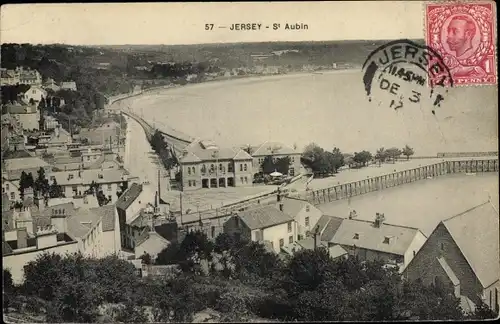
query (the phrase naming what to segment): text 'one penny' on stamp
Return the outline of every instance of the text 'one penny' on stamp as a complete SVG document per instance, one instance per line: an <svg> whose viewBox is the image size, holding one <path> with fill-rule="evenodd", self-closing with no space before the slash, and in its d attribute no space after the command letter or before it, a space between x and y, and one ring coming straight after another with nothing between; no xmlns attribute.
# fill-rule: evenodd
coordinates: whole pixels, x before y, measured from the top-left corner
<svg viewBox="0 0 500 324"><path fill-rule="evenodd" d="M446 3L425 3L426 29L426 44L441 55L445 63L449 68L456 85L488 85L497 84L495 48L496 4L492 2L472 2Z"/></svg>

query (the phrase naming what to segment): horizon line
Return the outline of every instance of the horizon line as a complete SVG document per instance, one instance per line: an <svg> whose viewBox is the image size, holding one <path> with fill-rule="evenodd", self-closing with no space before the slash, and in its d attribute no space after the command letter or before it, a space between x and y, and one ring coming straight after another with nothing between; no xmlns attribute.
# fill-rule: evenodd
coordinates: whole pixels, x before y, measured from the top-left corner
<svg viewBox="0 0 500 324"><path fill-rule="evenodd" d="M204 46L227 45L252 44L267 44L290 43L323 43L346 42L373 42L394 41L399 39L351 39L347 40L319 40L287 41L288 40L280 41L271 41L233 42L195 43L164 44L126 44L128 43L120 44L82 44L60 43L50 43L18 42L2 42L0 46L11 44L15 44L20 45L27 44L41 46L51 46L55 45L72 46L90 47L109 46ZM409 40L424 40L424 38L413 38Z"/></svg>

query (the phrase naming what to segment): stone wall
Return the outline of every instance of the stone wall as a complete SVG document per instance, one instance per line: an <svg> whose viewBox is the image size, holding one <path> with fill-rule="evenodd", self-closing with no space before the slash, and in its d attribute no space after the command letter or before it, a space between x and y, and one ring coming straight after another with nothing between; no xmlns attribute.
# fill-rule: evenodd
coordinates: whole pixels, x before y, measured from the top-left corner
<svg viewBox="0 0 500 324"><path fill-rule="evenodd" d="M311 203L316 205L346 198L401 185L425 179L429 177L436 177L448 174L459 173L492 172L499 172L498 159L483 159L485 160L457 161L445 161L404 171L391 173L384 175L343 184L324 189L307 192L304 198Z"/></svg>

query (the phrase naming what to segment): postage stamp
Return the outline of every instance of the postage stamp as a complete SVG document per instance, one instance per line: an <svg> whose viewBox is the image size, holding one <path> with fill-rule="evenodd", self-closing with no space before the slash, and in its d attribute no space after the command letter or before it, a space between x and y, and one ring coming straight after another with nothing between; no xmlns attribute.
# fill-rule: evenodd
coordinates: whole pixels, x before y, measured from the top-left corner
<svg viewBox="0 0 500 324"><path fill-rule="evenodd" d="M406 39L386 43L372 51L363 65L363 82L368 100L380 106L386 106L395 110L401 109L408 105L423 107L432 107L431 113L435 114L435 109L440 106L448 90L454 83L450 70L444 62L441 56L431 48Z"/></svg>
<svg viewBox="0 0 500 324"><path fill-rule="evenodd" d="M425 3L425 30L426 44L440 54L450 70L456 85L482 85L497 84L496 59L495 55L496 51L495 35L496 17L495 9L496 5L494 2L455 2L451 3Z"/></svg>

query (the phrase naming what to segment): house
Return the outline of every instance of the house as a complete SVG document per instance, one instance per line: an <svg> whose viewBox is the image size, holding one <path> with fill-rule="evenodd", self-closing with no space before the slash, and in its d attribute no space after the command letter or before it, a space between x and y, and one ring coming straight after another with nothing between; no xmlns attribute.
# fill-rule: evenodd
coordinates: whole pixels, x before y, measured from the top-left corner
<svg viewBox="0 0 500 324"><path fill-rule="evenodd" d="M55 178L59 186L61 186L65 197L82 196L86 191L90 189L90 185L93 183L97 184L98 188L111 203L115 203L118 199L117 192L121 192L123 184L127 184L128 185L137 178L130 176L127 170L123 169L84 169L82 170L62 171L50 172L47 177L51 183Z"/></svg>
<svg viewBox="0 0 500 324"><path fill-rule="evenodd" d="M134 249L136 258L139 258L146 253L150 255L153 262L156 260L158 253L159 253L170 245L171 243L156 232L153 227L153 230L146 231L145 235L139 240L137 242Z"/></svg>
<svg viewBox="0 0 500 324"><path fill-rule="evenodd" d="M303 239L288 245L282 248L282 252L290 256L299 251L304 250L313 250L316 248L323 248L327 250L329 255L332 259L348 258L348 252L343 248L339 245L335 245L329 246L327 242L321 241L320 240L316 241L316 247L315 245L314 238L309 237L304 239Z"/></svg>
<svg viewBox="0 0 500 324"><path fill-rule="evenodd" d="M92 145L105 145L109 147L110 143L114 146L120 142L120 125L115 122L110 122L102 125L98 127L87 129L88 128L81 129L78 135L80 139L87 138L88 143Z"/></svg>
<svg viewBox="0 0 500 324"><path fill-rule="evenodd" d="M37 108L36 104L32 105L25 105L17 103L14 103L5 105L6 112L10 114L10 116L18 122L23 129L28 130L39 129L40 114Z"/></svg>
<svg viewBox="0 0 500 324"><path fill-rule="evenodd" d="M15 70L9 70L4 68L0 68L0 70L1 78L0 78L2 86L7 85L16 85L20 83L20 77L19 73Z"/></svg>
<svg viewBox="0 0 500 324"><path fill-rule="evenodd" d="M37 70L25 69L22 67L17 67L15 70L19 72L20 84L35 85L41 85L42 83L42 79L41 75Z"/></svg>
<svg viewBox="0 0 500 324"><path fill-rule="evenodd" d="M9 268L16 283L23 282L23 267L29 262L34 260L41 254L45 252L60 254L79 252L86 256L99 258L114 254L120 255L120 239L116 209L112 205L89 209L76 208L71 202L32 212L29 208L24 208L13 215L11 222L12 226L5 231L3 244L9 253L3 255L4 268Z"/></svg>
<svg viewBox="0 0 500 324"><path fill-rule="evenodd" d="M217 188L222 187L251 186L253 181L252 164L252 158L248 153L241 149L237 151L229 148L220 148L211 141L196 140L186 147L182 157L178 160L181 167L182 183L182 190L191 190L203 188Z"/></svg>
<svg viewBox="0 0 500 324"><path fill-rule="evenodd" d="M421 280L424 284L440 286L461 300L462 308L470 313L482 301L492 309L498 312L499 308L500 273L499 256L499 214L489 201L440 222L431 234L423 246L404 271L403 276L409 280Z"/></svg>
<svg viewBox="0 0 500 324"><path fill-rule="evenodd" d="M29 104L34 103L34 104L38 105L41 100L47 97L47 92L42 88L40 86L32 85L25 91L19 94L19 99L26 104Z"/></svg>
<svg viewBox="0 0 500 324"><path fill-rule="evenodd" d="M46 82L43 83L43 88L46 90L50 90L54 92L54 93L60 90L60 87L56 84L54 80L50 78L48 78Z"/></svg>
<svg viewBox="0 0 500 324"><path fill-rule="evenodd" d="M51 166L48 163L37 157L26 157L22 158L6 159L4 162L4 166L2 170L2 192L8 195L11 202L20 201L19 181L23 171L27 174L31 173L36 181L37 173L41 167L44 169L46 174L52 170Z"/></svg>
<svg viewBox="0 0 500 324"><path fill-rule="evenodd" d="M268 141L258 146L252 147L250 151L253 159L253 164L254 168L253 173L257 173L262 172L262 164L264 160L267 156L271 156L274 159L289 157L291 162L291 164L289 168L288 175L292 177L300 173L301 163L300 159L301 157L301 153L292 148L280 143Z"/></svg>
<svg viewBox="0 0 500 324"><path fill-rule="evenodd" d="M268 241L274 251L278 254L285 244L290 244L297 240L296 222L287 214L272 206L265 206L240 212L235 215L230 217L224 224L224 232L242 239L249 241L263 242Z"/></svg>
<svg viewBox="0 0 500 324"><path fill-rule="evenodd" d="M46 131L53 130L58 127L60 127L60 125L57 119L51 116L45 116L44 119L44 128Z"/></svg>
<svg viewBox="0 0 500 324"><path fill-rule="evenodd" d="M352 218L339 220L334 218L330 219L324 230L321 234L321 240L327 240L330 245L339 245L347 251L349 255L356 256L363 261L381 260L390 265L398 265L401 271L405 268L420 249L426 240L425 236L419 229L415 228L385 223L385 215L377 213L374 222Z"/></svg>
<svg viewBox="0 0 500 324"><path fill-rule="evenodd" d="M276 204L276 207L280 209L294 219L297 225L297 234L298 240L305 238L307 233L312 230L313 226L322 216L322 211L321 211L313 205L308 202L307 201L293 198L284 197L280 202Z"/></svg>
<svg viewBox="0 0 500 324"><path fill-rule="evenodd" d="M77 91L77 87L75 82L73 81L68 81L66 82L61 82L60 86L61 90L66 90Z"/></svg>

